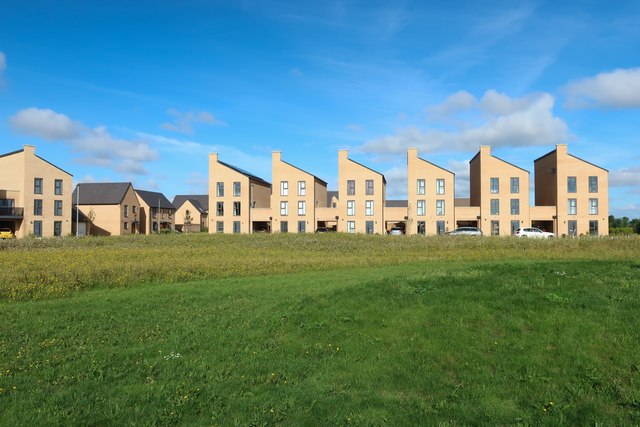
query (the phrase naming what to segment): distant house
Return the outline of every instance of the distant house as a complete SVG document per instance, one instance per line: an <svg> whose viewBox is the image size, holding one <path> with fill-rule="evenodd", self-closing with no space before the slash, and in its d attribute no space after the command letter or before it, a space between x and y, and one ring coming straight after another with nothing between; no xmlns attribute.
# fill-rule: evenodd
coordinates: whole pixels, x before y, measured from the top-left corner
<svg viewBox="0 0 640 427"><path fill-rule="evenodd" d="M200 232L206 229L208 223L209 195L176 195L173 200L172 203L176 209L175 217L174 221L176 230L184 232Z"/></svg>
<svg viewBox="0 0 640 427"><path fill-rule="evenodd" d="M142 190L135 190L140 206L140 234L149 234L163 230L173 230L175 217L176 208L162 193Z"/></svg>
<svg viewBox="0 0 640 427"><path fill-rule="evenodd" d="M140 204L130 181L118 183L88 183L78 184L72 195L72 203L87 220L86 225L88 235L121 235L136 234L140 232ZM81 220L77 226L80 230L84 227ZM76 222L76 216L74 212L72 221Z"/></svg>

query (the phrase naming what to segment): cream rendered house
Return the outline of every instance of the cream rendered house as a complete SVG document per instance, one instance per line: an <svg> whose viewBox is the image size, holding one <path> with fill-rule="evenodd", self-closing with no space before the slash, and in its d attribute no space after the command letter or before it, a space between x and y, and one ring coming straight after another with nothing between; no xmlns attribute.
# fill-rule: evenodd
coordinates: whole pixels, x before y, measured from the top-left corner
<svg viewBox="0 0 640 427"><path fill-rule="evenodd" d="M234 233L267 232L271 231L271 220L272 214L270 206L271 184L258 177L232 165L219 161L217 153L211 153L209 159L209 233Z"/></svg>
<svg viewBox="0 0 640 427"><path fill-rule="evenodd" d="M176 208L175 217L175 224L176 230L187 233L192 232L200 232L204 230L208 227L208 195L176 195L171 204Z"/></svg>
<svg viewBox="0 0 640 427"><path fill-rule="evenodd" d="M38 237L64 236L72 232L71 213L72 175L40 157L35 154L35 147L30 145L24 145L23 149L5 154L0 155L0 228L10 228L16 237L20 238L32 235Z"/></svg>
<svg viewBox="0 0 640 427"><path fill-rule="evenodd" d="M338 176L339 194L337 231L341 232L354 233L381 234L386 233L386 225L384 215L386 195L386 180L384 175L348 158L348 150L339 150L338 167Z"/></svg>
<svg viewBox="0 0 640 427"><path fill-rule="evenodd" d="M134 190L138 199L140 207L140 224L139 233L148 235L164 230L174 230L174 221L176 209L173 205L162 193L142 190Z"/></svg>
<svg viewBox="0 0 640 427"><path fill-rule="evenodd" d="M327 197L327 183L313 175L282 160L281 152L272 152L272 180L275 186L271 195L272 232L291 232L298 233L313 232L317 229L319 220L322 227L326 226L326 221L317 218L317 208L326 207Z"/></svg>
<svg viewBox="0 0 640 427"><path fill-rule="evenodd" d="M88 219L87 228L87 233L91 235L104 235L102 236L136 234L140 232L140 205L132 185L129 181L118 183L82 183L77 185L72 197L74 205L81 215Z"/></svg>

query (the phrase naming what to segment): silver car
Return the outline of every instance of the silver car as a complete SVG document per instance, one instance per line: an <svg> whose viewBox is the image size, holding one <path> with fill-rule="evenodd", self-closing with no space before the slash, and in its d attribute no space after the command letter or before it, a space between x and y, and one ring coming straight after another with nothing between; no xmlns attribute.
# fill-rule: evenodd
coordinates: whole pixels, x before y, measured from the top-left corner
<svg viewBox="0 0 640 427"><path fill-rule="evenodd" d="M454 230L447 233L445 234L452 235L457 235L478 236L482 236L483 234L482 232L479 228L475 227L459 227Z"/></svg>

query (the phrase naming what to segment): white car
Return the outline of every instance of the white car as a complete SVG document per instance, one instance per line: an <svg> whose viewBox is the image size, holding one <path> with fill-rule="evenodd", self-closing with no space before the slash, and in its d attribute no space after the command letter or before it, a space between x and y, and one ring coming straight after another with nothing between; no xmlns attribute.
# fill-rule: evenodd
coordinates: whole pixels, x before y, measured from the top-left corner
<svg viewBox="0 0 640 427"><path fill-rule="evenodd" d="M521 237L546 238L553 238L556 236L552 233L543 231L538 228L532 227L526 228L521 228L517 230L514 235L517 237Z"/></svg>

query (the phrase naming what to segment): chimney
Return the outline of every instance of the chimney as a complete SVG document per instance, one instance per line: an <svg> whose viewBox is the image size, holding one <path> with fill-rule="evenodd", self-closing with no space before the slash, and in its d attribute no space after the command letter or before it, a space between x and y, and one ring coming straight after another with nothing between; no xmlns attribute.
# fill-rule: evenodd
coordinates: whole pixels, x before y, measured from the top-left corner
<svg viewBox="0 0 640 427"><path fill-rule="evenodd" d="M32 156L35 155L35 146L31 145L23 145L23 150L25 154L28 154Z"/></svg>
<svg viewBox="0 0 640 427"><path fill-rule="evenodd" d="M568 144L557 144L556 147L556 151L557 155L567 155L568 150L567 145Z"/></svg>
<svg viewBox="0 0 640 427"><path fill-rule="evenodd" d="M348 158L348 150L346 149L340 149L339 151L338 149L339 161L343 160L347 160Z"/></svg>
<svg viewBox="0 0 640 427"><path fill-rule="evenodd" d="M272 154L272 163L280 162L282 158L281 151L273 151Z"/></svg>
<svg viewBox="0 0 640 427"><path fill-rule="evenodd" d="M480 149L481 157L488 156L492 155L491 154L491 146L487 145L482 145L484 146L480 146Z"/></svg>

